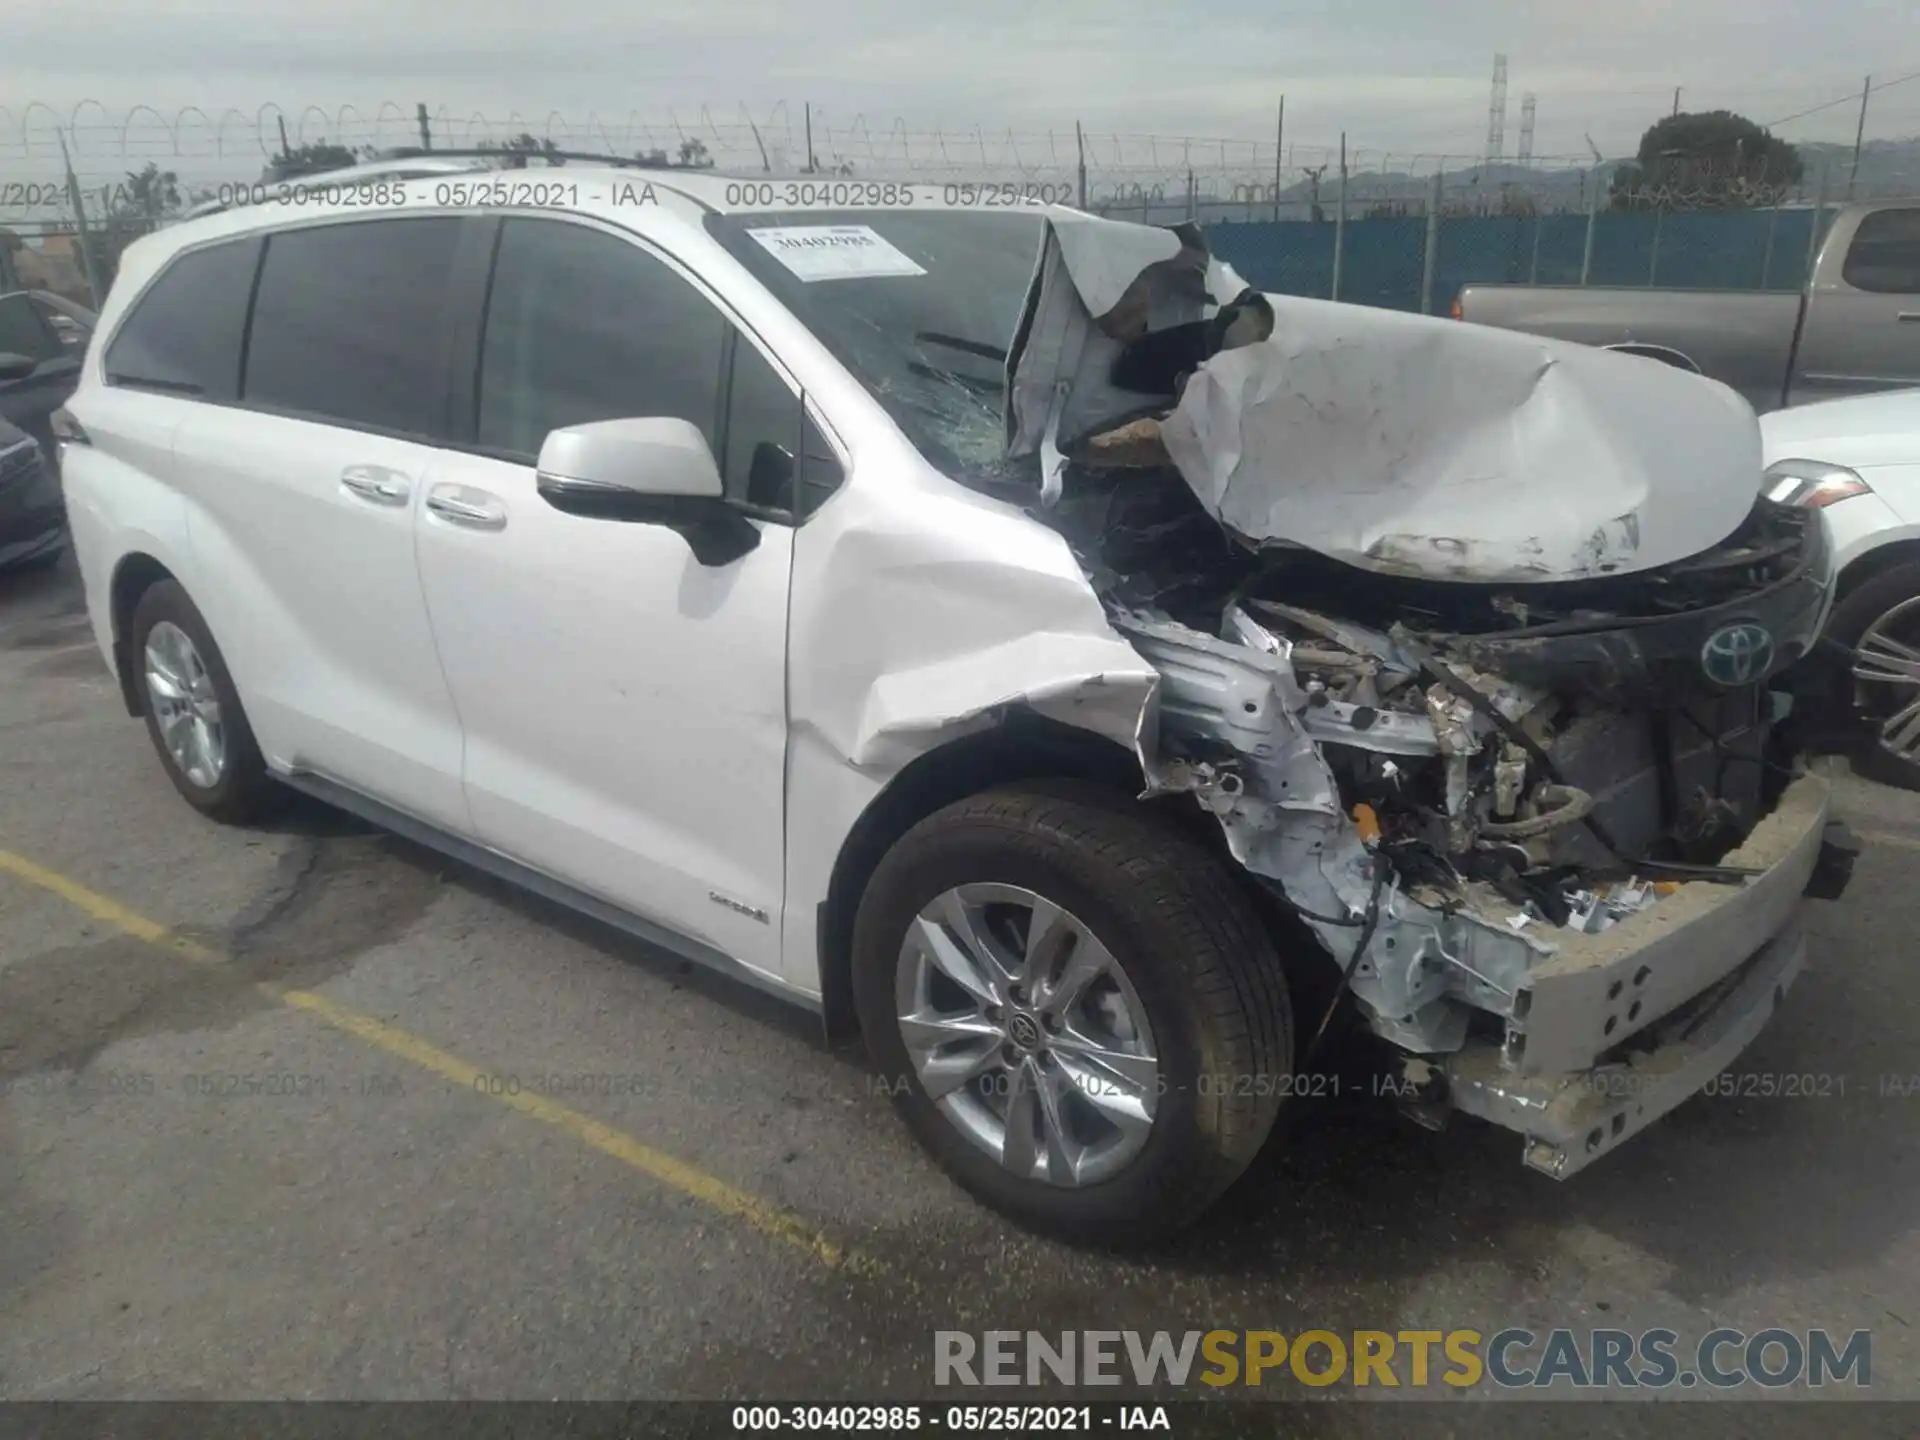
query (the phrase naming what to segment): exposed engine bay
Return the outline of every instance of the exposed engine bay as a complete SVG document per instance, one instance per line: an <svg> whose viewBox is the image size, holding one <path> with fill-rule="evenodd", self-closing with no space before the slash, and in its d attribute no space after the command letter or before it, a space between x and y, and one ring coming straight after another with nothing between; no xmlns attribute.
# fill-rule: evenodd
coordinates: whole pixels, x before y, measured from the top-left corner
<svg viewBox="0 0 1920 1440"><path fill-rule="evenodd" d="M1284 898L1325 944L1376 1033L1420 1055L1457 1052L1473 1033L1496 1041L1513 1069L1554 1062L1526 1052L1531 977L1571 935L1597 935L1692 883L1739 884L1756 870L1737 855L1794 775L1777 735L1789 701L1771 682L1815 642L1828 604L1829 568L1819 516L1758 497L1759 473L1715 477L1719 492L1688 508L1650 487L1643 453L1614 444L1606 484L1645 503L1594 521L1578 514L1554 533L1556 476L1487 472L1487 448L1439 420L1367 492L1379 523L1347 517L1293 540L1259 518L1290 514L1287 494L1259 495L1246 458L1317 418L1338 432L1348 424L1324 397L1288 389L1286 379L1320 358L1285 339L1288 300L1253 296L1184 230L1144 269L1081 286L1070 254L1096 252L1088 238L1049 248L1010 364L1009 453L1036 459L1040 494L1031 511L1065 536L1117 628L1160 673L1159 733L1141 742L1151 790L1189 793L1220 822L1235 859ZM1475 499L1489 489L1537 507L1521 543L1488 546L1473 530ZM1603 452L1613 429L1647 421L1629 414L1601 424L1563 392L1545 446L1509 450L1501 463L1543 464L1577 417ZM1691 458L1742 461L1743 440L1713 397ZM1453 524L1433 524L1449 486L1466 498ZM1557 361L1549 355L1525 395L1536 404ZM1713 534L1673 556L1673 529ZM1247 402L1222 412L1223 385ZM1432 409L1417 385L1403 403ZM1658 537L1640 527L1679 515ZM1392 408L1376 387L1365 405ZM1335 484L1316 470L1299 484Z"/></svg>

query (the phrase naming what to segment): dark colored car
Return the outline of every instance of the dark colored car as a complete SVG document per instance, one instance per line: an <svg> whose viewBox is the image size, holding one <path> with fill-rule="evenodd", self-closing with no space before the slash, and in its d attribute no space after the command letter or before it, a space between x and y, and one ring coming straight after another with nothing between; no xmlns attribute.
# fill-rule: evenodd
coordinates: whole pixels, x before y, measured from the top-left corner
<svg viewBox="0 0 1920 1440"><path fill-rule="evenodd" d="M81 362L98 317L83 307L46 292L22 290L0 295L0 418L37 439L50 465L56 453L49 420L52 412L66 402L78 382Z"/></svg>
<svg viewBox="0 0 1920 1440"><path fill-rule="evenodd" d="M55 558L62 548L65 520L63 496L49 456L30 434L0 419L0 569Z"/></svg>
<svg viewBox="0 0 1920 1440"><path fill-rule="evenodd" d="M15 291L0 296L0 568L52 559L62 550L65 521L64 501L57 470L57 450L50 416L72 395L97 318L91 310L42 291Z"/></svg>

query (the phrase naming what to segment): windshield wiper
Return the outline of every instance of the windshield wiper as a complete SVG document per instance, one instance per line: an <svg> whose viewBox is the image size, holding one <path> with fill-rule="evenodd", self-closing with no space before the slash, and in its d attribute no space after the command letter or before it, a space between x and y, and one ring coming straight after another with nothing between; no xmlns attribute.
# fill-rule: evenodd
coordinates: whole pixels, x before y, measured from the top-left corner
<svg viewBox="0 0 1920 1440"><path fill-rule="evenodd" d="M916 341L940 345L989 359L1004 365L1008 358L1008 352L1003 348L998 348L984 343L935 332L916 332L914 337Z"/></svg>
<svg viewBox="0 0 1920 1440"><path fill-rule="evenodd" d="M1005 392L1005 384L1003 378L969 376L950 370L915 361L908 361L905 366L909 373L954 384L972 393L985 394L997 394Z"/></svg>

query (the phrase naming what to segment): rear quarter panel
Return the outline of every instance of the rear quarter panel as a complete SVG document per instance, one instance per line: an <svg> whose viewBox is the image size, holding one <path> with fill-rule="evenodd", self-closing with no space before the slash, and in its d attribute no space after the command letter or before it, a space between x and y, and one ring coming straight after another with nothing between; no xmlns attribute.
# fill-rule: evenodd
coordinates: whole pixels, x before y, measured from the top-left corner
<svg viewBox="0 0 1920 1440"><path fill-rule="evenodd" d="M159 562L191 589L194 571L184 500L168 481L174 441L183 406L169 397L89 384L76 395L70 407L94 443L67 446L62 462L62 476L73 548L82 579L90 624L108 663L112 665L111 585L119 566L130 554L146 554Z"/></svg>

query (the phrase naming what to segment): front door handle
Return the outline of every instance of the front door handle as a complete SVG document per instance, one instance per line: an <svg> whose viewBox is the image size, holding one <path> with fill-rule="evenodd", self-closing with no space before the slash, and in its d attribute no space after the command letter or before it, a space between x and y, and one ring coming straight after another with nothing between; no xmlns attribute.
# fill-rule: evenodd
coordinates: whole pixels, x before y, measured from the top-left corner
<svg viewBox="0 0 1920 1440"><path fill-rule="evenodd" d="M1897 313L1897 322L1920 322L1920 311L1902 311Z"/></svg>
<svg viewBox="0 0 1920 1440"><path fill-rule="evenodd" d="M490 493L470 487L454 485L436 485L429 492L426 502L427 510L448 522L475 529L498 530L507 524L507 512L504 502Z"/></svg>
<svg viewBox="0 0 1920 1440"><path fill-rule="evenodd" d="M410 485L407 475L379 466L355 465L344 469L339 477L342 486L357 497L387 506L405 506L410 494Z"/></svg>

